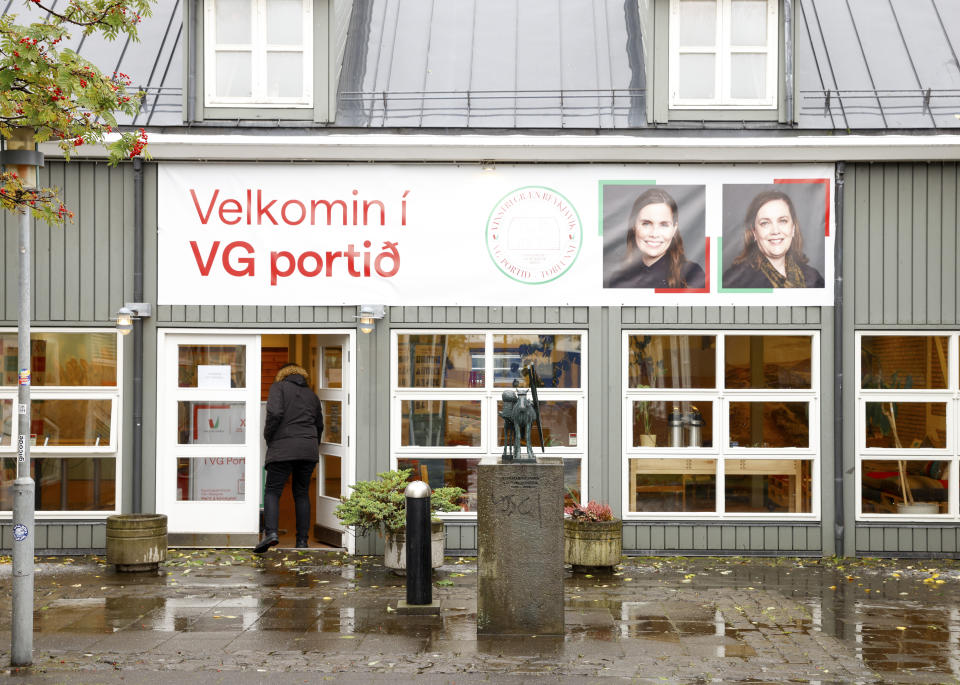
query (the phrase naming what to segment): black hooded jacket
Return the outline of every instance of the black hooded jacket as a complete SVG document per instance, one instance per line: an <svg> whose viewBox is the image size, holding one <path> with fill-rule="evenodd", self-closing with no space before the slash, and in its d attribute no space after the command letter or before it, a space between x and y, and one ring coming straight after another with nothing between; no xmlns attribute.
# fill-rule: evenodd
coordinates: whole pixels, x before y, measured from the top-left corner
<svg viewBox="0 0 960 685"><path fill-rule="evenodd" d="M306 380L307 372L300 367L288 366L280 370L275 381L270 387L266 410L264 437L267 444L265 463L298 460L319 461L319 443L323 430L323 421L321 403L314 392L308 387Z"/></svg>

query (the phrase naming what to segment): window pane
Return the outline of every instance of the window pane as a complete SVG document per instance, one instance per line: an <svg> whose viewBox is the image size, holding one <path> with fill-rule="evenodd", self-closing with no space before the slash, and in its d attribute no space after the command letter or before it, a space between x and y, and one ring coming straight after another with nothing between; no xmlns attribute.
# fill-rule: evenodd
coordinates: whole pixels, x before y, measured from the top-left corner
<svg viewBox="0 0 960 685"><path fill-rule="evenodd" d="M250 97L252 93L251 78L251 53L244 51L216 51L216 95L220 97Z"/></svg>
<svg viewBox="0 0 960 685"><path fill-rule="evenodd" d="M216 41L221 44L248 44L252 42L251 33L252 19L251 0L215 0L215 17Z"/></svg>
<svg viewBox="0 0 960 685"><path fill-rule="evenodd" d="M713 407L711 401L695 402L677 399L666 399L662 400L633 400L633 447L712 447Z"/></svg>
<svg viewBox="0 0 960 685"><path fill-rule="evenodd" d="M39 458L33 457L30 466L31 477L35 480L36 511L111 511L115 509L115 460L111 458ZM16 477L16 457L0 459L0 510L13 510L13 493L12 482Z"/></svg>
<svg viewBox="0 0 960 685"><path fill-rule="evenodd" d="M401 405L401 446L479 446L481 442L481 400L402 400Z"/></svg>
<svg viewBox="0 0 960 685"><path fill-rule="evenodd" d="M683 99L713 99L715 95L715 54L691 54L679 54L679 97Z"/></svg>
<svg viewBox="0 0 960 685"><path fill-rule="evenodd" d="M805 402L730 402L730 447L769 448L809 448L809 403Z"/></svg>
<svg viewBox="0 0 960 685"><path fill-rule="evenodd" d="M267 0L266 26L267 44L284 45L301 45L303 38L303 25L304 21L302 0Z"/></svg>
<svg viewBox="0 0 960 685"><path fill-rule="evenodd" d="M634 512L716 512L716 461L709 459L629 459L630 474L629 479L630 494L629 511Z"/></svg>
<svg viewBox="0 0 960 685"><path fill-rule="evenodd" d="M866 420L866 447L901 449L946 448L946 418L947 404L943 402L865 402Z"/></svg>
<svg viewBox="0 0 960 685"><path fill-rule="evenodd" d="M13 399L4 399L0 401L0 446L8 446L12 445Z"/></svg>
<svg viewBox="0 0 960 685"><path fill-rule="evenodd" d="M202 401L178 401L178 444L244 444L246 440L246 402L212 402Z"/></svg>
<svg viewBox="0 0 960 685"><path fill-rule="evenodd" d="M731 44L735 46L767 46L767 0L733 0L731 7Z"/></svg>
<svg viewBox="0 0 960 685"><path fill-rule="evenodd" d="M679 4L679 43L681 47L699 47L714 46L716 39L716 26L717 0L682 0Z"/></svg>
<svg viewBox="0 0 960 685"><path fill-rule="evenodd" d="M580 500L582 487L581 472L581 458L563 458L564 484L564 506L571 506Z"/></svg>
<svg viewBox="0 0 960 685"><path fill-rule="evenodd" d="M496 387L511 387L514 380L518 380L520 387L528 387L529 383L526 375L521 372L526 367L532 365L539 376L543 387L548 388L579 388L581 383L581 340L579 335L498 334L493 336L494 354L494 383Z"/></svg>
<svg viewBox="0 0 960 685"><path fill-rule="evenodd" d="M878 460L865 460L861 463L862 509L863 513L935 514L948 512L948 490L950 461Z"/></svg>
<svg viewBox="0 0 960 685"><path fill-rule="evenodd" d="M342 462L341 458L337 456L324 454L322 457L324 467L322 489L322 495L334 498L340 498L342 490L341 476L341 466Z"/></svg>
<svg viewBox="0 0 960 685"><path fill-rule="evenodd" d="M267 95L271 97L292 98L301 97L303 93L303 54L299 52L267 52Z"/></svg>
<svg viewBox="0 0 960 685"><path fill-rule="evenodd" d="M179 345L178 350L178 387L242 388L246 387L246 346L213 346L201 345L193 346ZM200 369L201 366L212 367L230 367L218 369L214 368ZM229 384L225 381L229 374Z"/></svg>
<svg viewBox="0 0 960 685"><path fill-rule="evenodd" d="M629 340L628 384L630 388L716 388L716 336L688 335L630 335Z"/></svg>
<svg viewBox="0 0 960 685"><path fill-rule="evenodd" d="M862 336L861 341L861 387L865 389L947 389L947 378L949 338L945 336Z"/></svg>
<svg viewBox="0 0 960 685"><path fill-rule="evenodd" d="M177 501L243 501L245 496L245 457L223 456L219 457L177 458Z"/></svg>
<svg viewBox="0 0 960 685"><path fill-rule="evenodd" d="M484 387L484 359L485 339L483 334L468 334L428 335L398 335L398 387L442 387L453 388Z"/></svg>
<svg viewBox="0 0 960 685"><path fill-rule="evenodd" d="M342 347L323 347L323 387L334 389L343 387L343 370Z"/></svg>
<svg viewBox="0 0 960 685"><path fill-rule="evenodd" d="M95 400L65 399L63 400L32 400L31 405L31 435L37 446L105 446L110 444L111 412L112 400Z"/></svg>
<svg viewBox="0 0 960 685"><path fill-rule="evenodd" d="M115 332L103 333L69 333L35 332L31 334L31 386L93 386L100 387L116 385L117 336ZM2 362L2 385L16 386L17 382L18 356L17 333L2 333L0 337L0 358Z"/></svg>
<svg viewBox="0 0 960 685"><path fill-rule="evenodd" d="M324 431L321 439L324 442L340 444L342 441L342 401L321 401L324 424Z"/></svg>
<svg viewBox="0 0 960 685"><path fill-rule="evenodd" d="M731 72L730 95L732 99L763 99L767 97L766 86L766 68L767 58L766 54L744 53L732 53L731 57Z"/></svg>
<svg viewBox="0 0 960 685"><path fill-rule="evenodd" d="M811 488L812 461L806 460L778 460L730 459L725 462L726 475L724 484L725 494L725 511L729 513L808 513L812 511Z"/></svg>
<svg viewBox="0 0 960 685"><path fill-rule="evenodd" d="M812 385L812 338L808 336L732 336L725 337L725 387L732 389L810 389Z"/></svg>
<svg viewBox="0 0 960 685"><path fill-rule="evenodd" d="M577 424L577 401L548 401L540 400L541 421L543 429L543 442L546 447L578 447ZM503 401L497 401L497 445L502 447L504 443L504 420L501 415L503 408ZM531 436L532 446L538 451L540 444L540 436L535 423L531 428ZM521 446L526 446L525 436L520 435Z"/></svg>
<svg viewBox="0 0 960 685"><path fill-rule="evenodd" d="M467 512L477 512L477 485L478 481L477 466L481 461L477 459L444 459L422 458L400 458L398 462L398 469L412 469L411 479L427 482L434 489L439 487L452 486L463 488L465 492L461 501L461 510Z"/></svg>

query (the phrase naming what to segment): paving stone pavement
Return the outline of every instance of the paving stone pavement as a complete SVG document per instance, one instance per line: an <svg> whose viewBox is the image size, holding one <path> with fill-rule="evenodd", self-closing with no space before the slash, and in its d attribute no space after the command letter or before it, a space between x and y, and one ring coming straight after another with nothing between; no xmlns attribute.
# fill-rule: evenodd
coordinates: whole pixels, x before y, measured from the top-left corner
<svg viewBox="0 0 960 685"><path fill-rule="evenodd" d="M275 551L261 557L230 550L173 551L168 564L153 574L117 574L99 558L42 559L36 576L34 666L15 673L38 682L144 682L181 677L190 682L313 682L330 675L337 682L518 682L536 681L697 683L722 682L954 683L960 673L960 565L942 561L939 573L923 565L846 565L795 559L627 559L612 572L568 573L565 583L566 635L480 638L476 635L476 567L474 559L451 559L436 573L434 596L443 602L441 618L400 616L394 609L404 594L404 580L386 571L375 557L351 557L329 552ZM0 559L0 661L10 663L10 563ZM244 674L241 680L219 680L223 673Z"/></svg>

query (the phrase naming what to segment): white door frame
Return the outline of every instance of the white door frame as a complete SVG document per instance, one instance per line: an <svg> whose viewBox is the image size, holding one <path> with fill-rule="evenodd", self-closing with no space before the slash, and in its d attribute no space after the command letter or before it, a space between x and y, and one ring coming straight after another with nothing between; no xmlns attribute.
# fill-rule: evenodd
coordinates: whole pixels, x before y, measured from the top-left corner
<svg viewBox="0 0 960 685"><path fill-rule="evenodd" d="M227 344L230 339L248 336L255 342L256 374L250 377L249 370L254 361L247 350L248 378L259 378L261 336L268 334L299 335L339 335L347 337L346 349L349 353L347 380L352 399L344 409L344 423L350 437L342 462L342 487L346 493L356 481L356 329L295 328L217 329L193 328L164 328L157 331L156 494L157 512L168 514L168 531L191 533L199 532L257 534L259 525L260 486L262 469L258 458L248 459L246 464L247 498L242 502L177 502L175 494L176 481L174 464L175 436L166 436L163 431L171 419L164 412L171 413L176 426L176 342L170 344L171 338L187 340L192 344ZM247 427L260 425L259 383L250 382L247 387L253 400L248 400ZM254 457L258 457L262 437L250 431L244 448L251 450ZM198 530L197 523L208 520L212 509L217 530ZM355 551L354 535L344 535L344 542L349 554ZM174 387L169 387L168 380L172 380Z"/></svg>
<svg viewBox="0 0 960 685"><path fill-rule="evenodd" d="M321 439L320 451L321 455L317 476L317 488L315 506L315 520L318 525L344 534L347 530L334 515L334 510L339 503L339 498L348 494L346 471L348 463L348 456L355 443L351 410L355 400L355 391L352 372L354 361L350 337L343 334L324 334L317 336L320 366L318 382L319 387L324 374L323 361L323 351L325 347L339 347L342 352L341 361L343 372L340 388L317 387L318 397L324 402L341 402L341 442L334 443ZM325 475L323 454L340 457L341 490L336 497L325 496L323 490ZM345 544L341 535L341 545Z"/></svg>

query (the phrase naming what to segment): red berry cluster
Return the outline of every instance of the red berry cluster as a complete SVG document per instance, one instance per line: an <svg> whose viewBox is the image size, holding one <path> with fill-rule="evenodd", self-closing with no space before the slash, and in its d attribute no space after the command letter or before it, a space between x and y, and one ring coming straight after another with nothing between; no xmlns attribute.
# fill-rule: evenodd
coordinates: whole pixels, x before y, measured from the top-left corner
<svg viewBox="0 0 960 685"><path fill-rule="evenodd" d="M130 158L134 158L142 152L147 143L147 134L144 128L140 128L138 131L137 138L131 151Z"/></svg>

